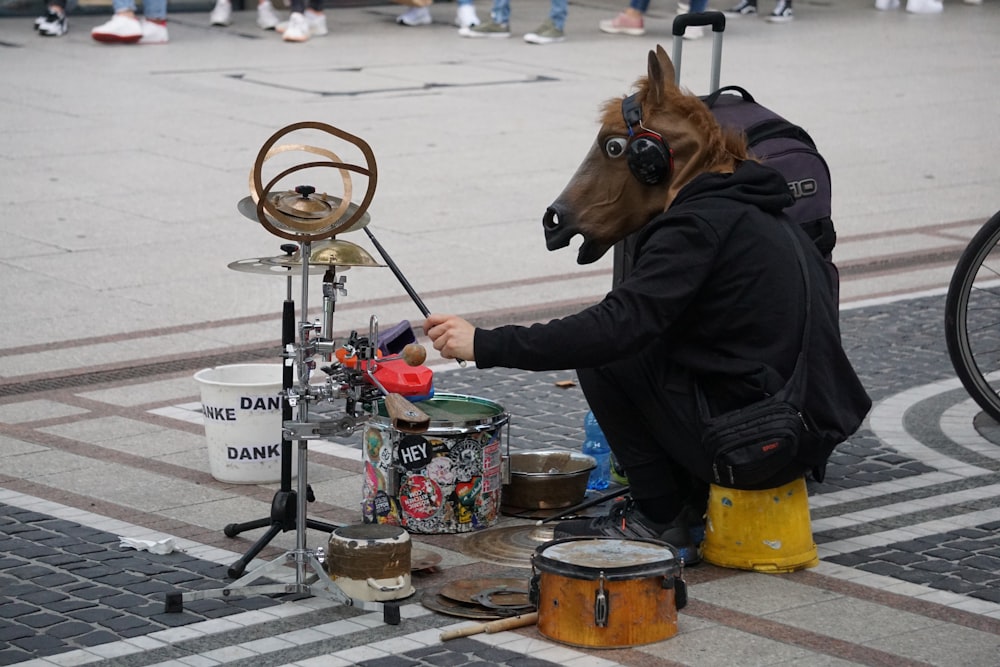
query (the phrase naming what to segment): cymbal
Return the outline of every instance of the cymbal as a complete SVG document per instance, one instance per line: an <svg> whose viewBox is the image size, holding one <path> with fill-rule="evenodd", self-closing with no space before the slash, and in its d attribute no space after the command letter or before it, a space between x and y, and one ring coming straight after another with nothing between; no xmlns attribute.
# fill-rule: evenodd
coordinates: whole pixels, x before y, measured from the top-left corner
<svg viewBox="0 0 1000 667"><path fill-rule="evenodd" d="M378 267L386 266L379 263L361 246L351 242L336 238L327 239L311 244L309 262L314 265L335 266L342 268L355 266ZM281 256L273 258L275 263L282 266L301 266L300 250L291 255Z"/></svg>
<svg viewBox="0 0 1000 667"><path fill-rule="evenodd" d="M553 524L539 526L533 523L529 524L490 528L472 533L463 541L462 552L467 556L505 566L531 568L530 560L531 556L539 546L553 539Z"/></svg>
<svg viewBox="0 0 1000 667"><path fill-rule="evenodd" d="M288 234L281 235L294 241L307 237L299 227L305 227L312 239L327 232L333 232L339 225L348 220L358 211L359 206L352 202L347 205L343 213L335 220L322 224L323 219L331 215L343 205L343 198L323 193L314 193L304 196L294 190L267 194L268 202L285 215L301 223L294 227L270 215L265 214L268 224ZM246 196L237 203L237 210L245 217L256 222L260 222L257 212L257 202L253 196ZM345 233L359 230L370 224L371 216L366 210L355 223L337 233ZM310 221L322 221L314 224Z"/></svg>
<svg viewBox="0 0 1000 667"><path fill-rule="evenodd" d="M339 239L327 239L311 244L309 274L311 275L324 273L328 269L334 266L337 270L344 271L354 266L373 267L385 267L379 263L362 247L351 242ZM233 270L251 273L288 276L290 270L301 266L301 249L297 249L294 253L274 257L245 259L232 262L227 267Z"/></svg>
<svg viewBox="0 0 1000 667"><path fill-rule="evenodd" d="M274 263L273 258L252 258L248 259L237 260L227 265L229 269L242 272L270 275L285 276L294 275L293 271L294 267L286 265L281 265ZM319 275L324 273L329 267L326 265L311 265L309 268L310 275ZM345 266L343 270L348 269Z"/></svg>

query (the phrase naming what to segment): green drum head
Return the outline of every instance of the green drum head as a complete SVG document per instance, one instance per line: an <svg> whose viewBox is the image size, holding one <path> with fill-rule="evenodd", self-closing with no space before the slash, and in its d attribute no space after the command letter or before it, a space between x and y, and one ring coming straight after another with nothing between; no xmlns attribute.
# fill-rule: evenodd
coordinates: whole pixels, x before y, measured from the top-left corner
<svg viewBox="0 0 1000 667"><path fill-rule="evenodd" d="M496 403L479 397L441 393L427 400L417 402L415 405L429 416L433 425L450 427L488 423L493 422L504 415L504 408ZM379 418L389 418L384 401L380 400L377 405Z"/></svg>

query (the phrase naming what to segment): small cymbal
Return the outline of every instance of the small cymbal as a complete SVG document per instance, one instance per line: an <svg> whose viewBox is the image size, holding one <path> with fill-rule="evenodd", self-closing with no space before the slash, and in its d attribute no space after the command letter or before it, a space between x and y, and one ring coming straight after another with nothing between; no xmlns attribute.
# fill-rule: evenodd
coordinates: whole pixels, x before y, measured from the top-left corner
<svg viewBox="0 0 1000 667"><path fill-rule="evenodd" d="M358 211L359 206L351 201L343 213L337 220L330 222L320 229L314 229L311 220L321 220L342 206L343 198L323 193L314 193L304 196L295 191L268 193L268 201L278 210L289 217L301 220L302 224L307 226L310 234L322 234L327 231L333 232L342 222L346 221ZM240 200L237 205L238 211L245 217L259 223L257 212L257 203L251 195ZM289 233L288 238L295 240L305 237L301 230L268 215L267 222L274 227ZM345 230L337 232L344 233L360 230L369 224L371 219L369 212L365 211L358 220Z"/></svg>
<svg viewBox="0 0 1000 667"><path fill-rule="evenodd" d="M241 272L281 276L287 277L295 274L294 266L276 264L273 260L277 258L252 258L248 259L237 260L227 265L230 269ZM311 265L309 268L310 275L318 275L324 273L329 267L326 265ZM344 271L349 267L343 267Z"/></svg>
<svg viewBox="0 0 1000 667"><path fill-rule="evenodd" d="M333 266L340 271L345 271L354 266L371 267L382 267L386 265L378 263L362 246L339 239L326 239L312 244L310 248L310 262L309 271L310 275L321 274ZM295 253L266 258L253 258L234 261L228 265L230 269L243 272L287 276L291 270L301 266L301 250L297 249Z"/></svg>
<svg viewBox="0 0 1000 667"><path fill-rule="evenodd" d="M379 263L362 247L354 243L340 239L325 239L311 245L309 262L316 265L344 267L360 266L373 267L384 267L385 265ZM275 263L282 266L301 266L300 250L290 255L272 258Z"/></svg>

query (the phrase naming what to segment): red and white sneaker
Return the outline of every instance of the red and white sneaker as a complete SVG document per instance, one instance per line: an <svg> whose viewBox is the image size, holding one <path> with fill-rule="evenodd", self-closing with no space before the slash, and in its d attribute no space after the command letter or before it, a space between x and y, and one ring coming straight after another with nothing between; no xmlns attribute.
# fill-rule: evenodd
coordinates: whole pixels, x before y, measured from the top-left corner
<svg viewBox="0 0 1000 667"><path fill-rule="evenodd" d="M168 43L169 38L165 20L156 20L144 19L142 22L142 36L138 44L163 44Z"/></svg>
<svg viewBox="0 0 1000 667"><path fill-rule="evenodd" d="M613 19L604 20L599 23L599 29L603 32L610 34L622 34L632 36L641 36L645 34L643 17L639 16L633 16L623 11Z"/></svg>
<svg viewBox="0 0 1000 667"><path fill-rule="evenodd" d="M143 29L142 24L137 18L116 12L109 21L92 29L91 34L94 40L105 43L137 43L143 36Z"/></svg>

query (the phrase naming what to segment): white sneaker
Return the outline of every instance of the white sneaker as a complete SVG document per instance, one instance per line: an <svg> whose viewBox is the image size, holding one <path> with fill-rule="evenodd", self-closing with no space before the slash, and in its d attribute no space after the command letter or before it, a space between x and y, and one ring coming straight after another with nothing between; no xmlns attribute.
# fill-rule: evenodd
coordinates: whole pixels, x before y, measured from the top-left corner
<svg viewBox="0 0 1000 667"><path fill-rule="evenodd" d="M887 11L891 10L898 9L900 5L900 0L875 0L875 8L880 11Z"/></svg>
<svg viewBox="0 0 1000 667"><path fill-rule="evenodd" d="M328 34L328 29L325 14L311 9L306 9L303 15L307 24L309 36L323 36ZM275 27L275 31L283 35L289 28L291 21L291 14L289 20L279 22ZM305 40L291 39L288 41L303 41Z"/></svg>
<svg viewBox="0 0 1000 667"><path fill-rule="evenodd" d="M210 14L210 24L214 26L227 26L231 24L232 10L232 3L228 0L217 0L215 6Z"/></svg>
<svg viewBox="0 0 1000 667"><path fill-rule="evenodd" d="M311 9L307 9L305 15L310 31L311 36L324 36L329 33L325 13L316 11Z"/></svg>
<svg viewBox="0 0 1000 667"><path fill-rule="evenodd" d="M277 27L281 20L270 1L266 1L257 5L257 15L256 22L259 28L266 30L272 30Z"/></svg>
<svg viewBox="0 0 1000 667"><path fill-rule="evenodd" d="M94 40L105 43L136 43L143 37L143 26L137 18L116 13L110 20L92 29L91 34Z"/></svg>
<svg viewBox="0 0 1000 667"><path fill-rule="evenodd" d="M415 26L428 25L432 23L432 18L429 7L413 7L396 18L396 22L401 25L410 26Z"/></svg>
<svg viewBox="0 0 1000 667"><path fill-rule="evenodd" d="M693 40L700 39L704 37L704 26L687 26L685 32L683 36L684 39Z"/></svg>
<svg viewBox="0 0 1000 667"><path fill-rule="evenodd" d="M943 3L939 0L907 0L906 11L910 13L921 14L936 14L943 12Z"/></svg>
<svg viewBox="0 0 1000 667"><path fill-rule="evenodd" d="M460 4L457 9L455 24L460 28L467 28L480 24L474 5L470 3L468 4Z"/></svg>
<svg viewBox="0 0 1000 667"><path fill-rule="evenodd" d="M292 12L286 25L279 25L276 29L283 34L283 41L296 42L304 42L308 40L310 36L310 31L309 24L303 13L297 12Z"/></svg>
<svg viewBox="0 0 1000 667"><path fill-rule="evenodd" d="M151 44L164 44L169 42L167 26L163 23L146 19L142 21L142 35L138 43L146 45Z"/></svg>

